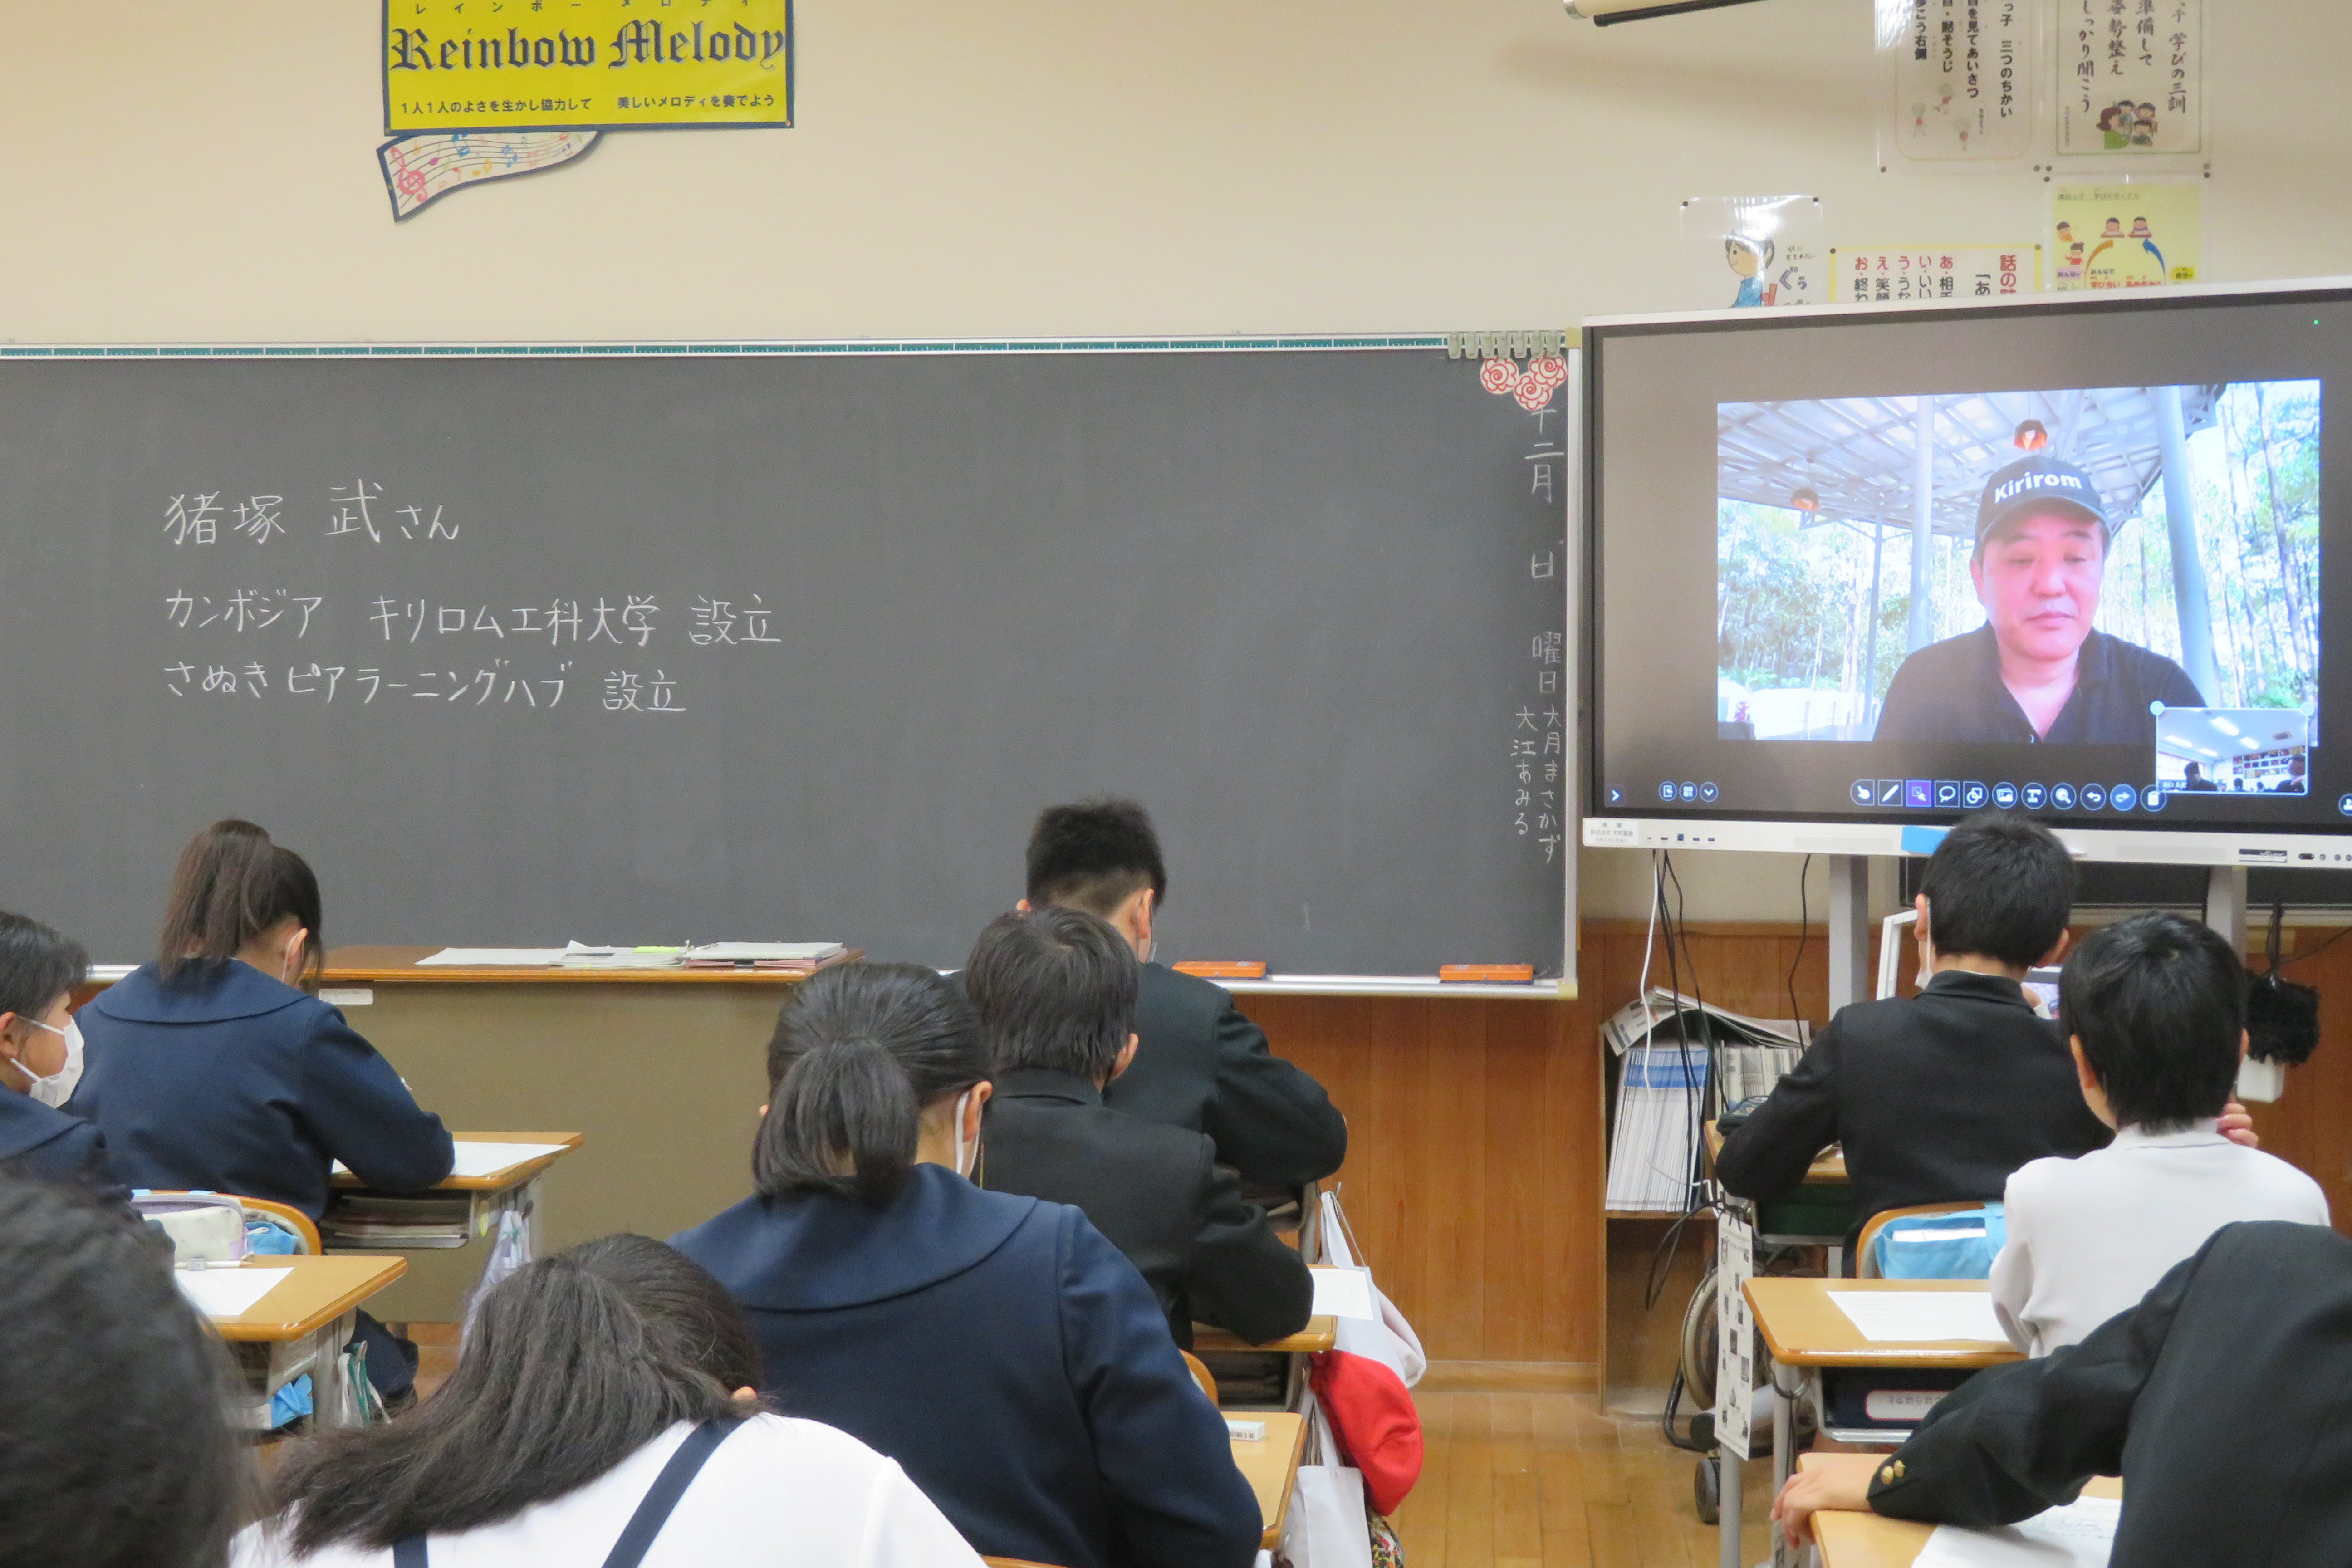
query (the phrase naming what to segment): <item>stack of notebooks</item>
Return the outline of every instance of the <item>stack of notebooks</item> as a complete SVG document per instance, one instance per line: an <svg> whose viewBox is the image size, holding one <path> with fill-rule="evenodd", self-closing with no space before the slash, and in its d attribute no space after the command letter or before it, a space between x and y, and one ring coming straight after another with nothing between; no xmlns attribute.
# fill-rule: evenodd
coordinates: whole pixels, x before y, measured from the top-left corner
<svg viewBox="0 0 2352 1568"><path fill-rule="evenodd" d="M757 972L808 973L845 959L847 949L838 942L788 943L721 942L689 947L683 955L683 967L693 970L749 970Z"/></svg>
<svg viewBox="0 0 2352 1568"><path fill-rule="evenodd" d="M1612 1132L1605 1207L1612 1212L1684 1214L1698 1200L1702 1124L1719 1107L1769 1089L1802 1054L1803 1032L1801 1023L1749 1018L1658 987L1602 1024L1602 1039L1622 1061Z"/></svg>
<svg viewBox="0 0 2352 1568"><path fill-rule="evenodd" d="M405 1250L462 1247L467 1242L472 1212L471 1195L461 1193L404 1197L363 1194L340 1196L319 1224L323 1244L332 1248Z"/></svg>

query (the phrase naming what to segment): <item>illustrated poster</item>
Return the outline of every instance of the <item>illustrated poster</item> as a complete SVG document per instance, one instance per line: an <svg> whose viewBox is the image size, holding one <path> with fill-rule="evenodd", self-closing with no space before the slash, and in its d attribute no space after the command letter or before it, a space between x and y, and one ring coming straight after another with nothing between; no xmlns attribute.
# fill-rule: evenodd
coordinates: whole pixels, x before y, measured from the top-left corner
<svg viewBox="0 0 2352 1568"><path fill-rule="evenodd" d="M2201 185L2195 183L2058 184L2053 190L2053 288L2061 290L2131 288L2197 281L2201 259Z"/></svg>
<svg viewBox="0 0 2352 1568"><path fill-rule="evenodd" d="M1905 31L1895 44L1892 110L1894 150L1906 159L1922 162L1952 162L2021 158L2032 152L2033 105L2032 89L2032 11L2026 0L1903 0Z"/></svg>
<svg viewBox="0 0 2352 1568"><path fill-rule="evenodd" d="M2122 162L2136 156L2204 153L2203 0L2060 0L2057 38L2059 85L2057 153L2063 156L2104 156Z"/></svg>

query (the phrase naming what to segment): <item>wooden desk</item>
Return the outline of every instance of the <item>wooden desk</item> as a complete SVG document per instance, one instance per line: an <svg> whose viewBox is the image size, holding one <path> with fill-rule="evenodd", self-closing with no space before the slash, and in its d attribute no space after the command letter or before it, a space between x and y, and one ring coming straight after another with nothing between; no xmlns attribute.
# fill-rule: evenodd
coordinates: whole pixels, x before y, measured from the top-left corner
<svg viewBox="0 0 2352 1568"><path fill-rule="evenodd" d="M1195 1353L1206 1351L1220 1353L1275 1352L1306 1354L1330 1351L1336 1343L1336 1319L1328 1315L1310 1317L1307 1325L1297 1333L1254 1346L1229 1331L1202 1323L1193 1324Z"/></svg>
<svg viewBox="0 0 2352 1568"><path fill-rule="evenodd" d="M321 979L324 984L451 983L727 984L788 985L807 978L807 974L778 971L693 969L684 967L636 968L603 968L544 965L420 966L420 961L442 951L442 947L360 944L330 949ZM840 962L856 962L864 957L863 950L850 948Z"/></svg>
<svg viewBox="0 0 2352 1568"><path fill-rule="evenodd" d="M1925 1369L1941 1371L1979 1369L2022 1359L2020 1352L2003 1341L1876 1342L1867 1339L1830 1297L1831 1290L1870 1293L1948 1292L1985 1294L1990 1287L1981 1280L1785 1279L1749 1279L1743 1287L1758 1336L1773 1358L1774 1495L1791 1471L1794 1402L1800 1393L1818 1391L1823 1368ZM1796 1560L1775 1533L1773 1563L1787 1568ZM1791 1386L1788 1373L1798 1373L1802 1385Z"/></svg>
<svg viewBox="0 0 2352 1568"><path fill-rule="evenodd" d="M1987 1367L2022 1359L2021 1353L2005 1341L1877 1342L1868 1340L1830 1297L1830 1292L1884 1293L1948 1292L1986 1294L1990 1286L1981 1280L1850 1279L1771 1278L1748 1279L1745 1288L1759 1335L1779 1364L1801 1368L1850 1367L1969 1369Z"/></svg>
<svg viewBox="0 0 2352 1568"><path fill-rule="evenodd" d="M1270 1552L1278 1546L1302 1454L1306 1432L1305 1417L1296 1413L1274 1412L1250 1415L1247 1419L1264 1421L1266 1434L1262 1441L1233 1440L1232 1447L1234 1461L1248 1480L1258 1500L1264 1523L1261 1547Z"/></svg>
<svg viewBox="0 0 2352 1568"><path fill-rule="evenodd" d="M562 1131L456 1131L450 1135L457 1142L562 1145L556 1152L530 1158L483 1176L449 1175L428 1191L497 1193L521 1186L539 1175L570 1151L580 1147L585 1139L583 1133ZM339 1190L354 1190L362 1186L358 1178L346 1171L333 1174L331 1185Z"/></svg>
<svg viewBox="0 0 2352 1568"><path fill-rule="evenodd" d="M234 1415L239 1425L267 1430L270 1398L286 1384L306 1373L312 1377L313 1420L322 1427L356 1424L360 1405L344 1375L343 1349L356 1330L357 1307L406 1272L406 1259L394 1254L350 1257L284 1257L252 1259L246 1267L288 1269L289 1274L243 1313L209 1319L215 1331L231 1345L256 1402Z"/></svg>
<svg viewBox="0 0 2352 1568"><path fill-rule="evenodd" d="M443 1310L447 1317L430 1321L456 1321L469 1301L492 1255L492 1247L475 1245L496 1235L512 1214L522 1226L522 1258L527 1261L541 1255L540 1177L559 1160L583 1144L585 1135L575 1131L453 1131L453 1141L470 1143L560 1145L551 1152L531 1155L481 1176L450 1175L427 1191L470 1196L467 1242L463 1247L407 1248L394 1245L369 1245L338 1237L330 1241L330 1253L337 1257L378 1257L413 1252L430 1255L473 1249L479 1255L463 1265L463 1279L454 1280L459 1297ZM357 1177L345 1171L331 1178L336 1194L364 1191Z"/></svg>
<svg viewBox="0 0 2352 1568"><path fill-rule="evenodd" d="M1838 1510L1817 1512L1813 1521L1822 1568L1911 1568L1936 1527L1916 1522L1886 1519L1868 1511ZM2121 1481L2114 1478L2097 1478L2084 1488L2085 1496L2120 1498ZM1808 1455L1800 1459L1800 1468L1810 1468L1823 1456Z"/></svg>

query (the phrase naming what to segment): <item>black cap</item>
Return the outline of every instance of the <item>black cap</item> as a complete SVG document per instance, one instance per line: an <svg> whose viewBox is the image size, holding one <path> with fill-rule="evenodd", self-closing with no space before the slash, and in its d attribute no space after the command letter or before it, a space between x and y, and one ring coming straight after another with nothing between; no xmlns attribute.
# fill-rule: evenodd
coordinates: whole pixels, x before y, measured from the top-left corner
<svg viewBox="0 0 2352 1568"><path fill-rule="evenodd" d="M2104 537L2114 531L2098 488L2084 469L2044 453L2036 453L1995 472L1988 480L1980 498L1975 533L1976 542L1979 548L1997 526L2013 516L2047 510L2053 504L2082 513L2101 527Z"/></svg>

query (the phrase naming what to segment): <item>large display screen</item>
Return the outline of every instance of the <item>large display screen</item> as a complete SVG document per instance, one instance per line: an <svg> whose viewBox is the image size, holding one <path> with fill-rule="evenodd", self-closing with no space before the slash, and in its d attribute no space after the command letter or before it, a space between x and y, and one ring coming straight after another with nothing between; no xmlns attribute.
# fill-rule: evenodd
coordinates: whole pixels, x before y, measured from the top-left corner
<svg viewBox="0 0 2352 1568"><path fill-rule="evenodd" d="M2322 657L2352 605L2341 526L2352 468L2329 404L2352 384L2352 290L2131 298L1940 311L1769 313L1598 327L1589 334L1588 692L1592 816L1683 815L1754 820L1951 818L1991 805L2091 826L2291 830L2352 826L2352 742L2323 743L2352 718L2352 691Z"/></svg>

